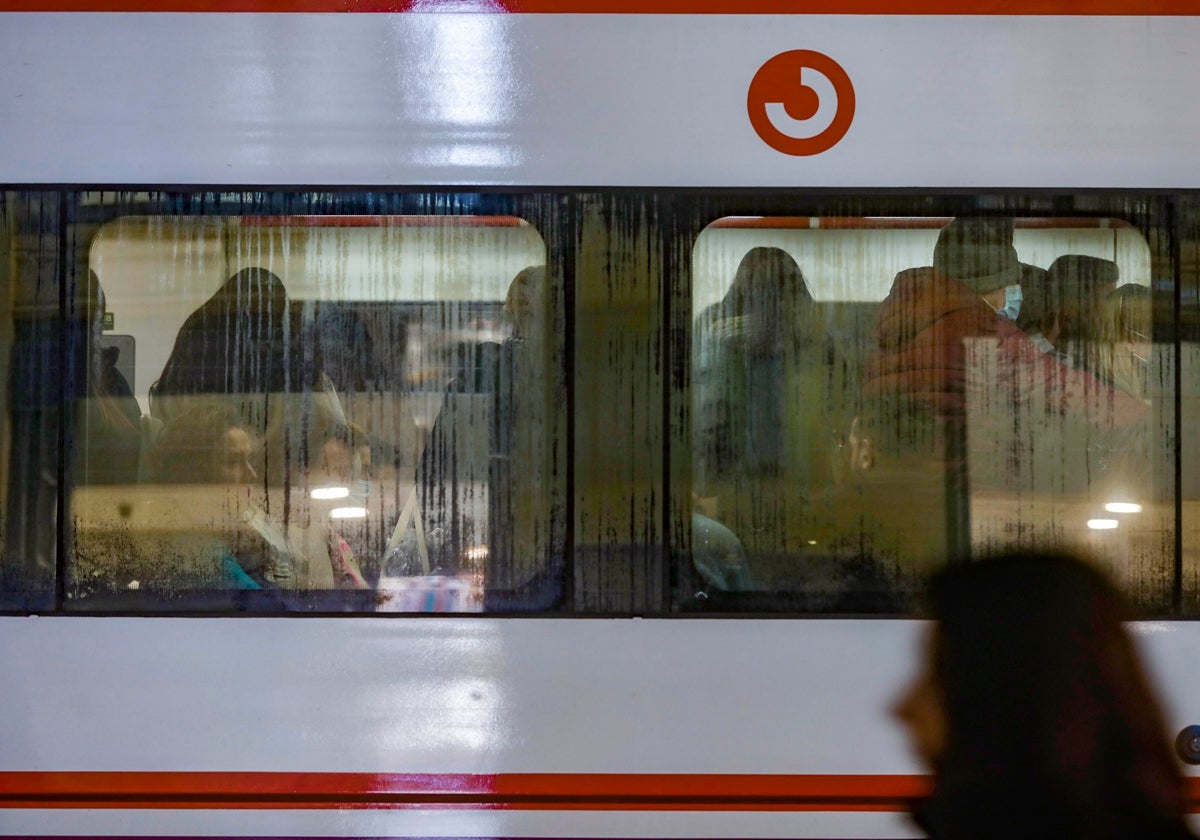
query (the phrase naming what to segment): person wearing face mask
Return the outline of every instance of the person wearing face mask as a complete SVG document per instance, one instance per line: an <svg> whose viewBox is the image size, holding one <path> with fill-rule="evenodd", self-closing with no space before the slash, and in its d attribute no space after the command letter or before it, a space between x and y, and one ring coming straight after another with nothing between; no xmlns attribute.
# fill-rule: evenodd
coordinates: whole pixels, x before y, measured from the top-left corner
<svg viewBox="0 0 1200 840"><path fill-rule="evenodd" d="M1129 617L1115 586L1095 567L1075 557L1048 553L1012 553L949 566L929 580L926 611L932 622L924 634L917 671L893 702L890 711L906 732L914 757L933 775L930 795L913 803L913 817L932 840L1064 840L1187 840L1193 836L1184 821L1184 779L1169 747L1166 723L1123 621Z"/></svg>
<svg viewBox="0 0 1200 840"><path fill-rule="evenodd" d="M1011 219L987 218L957 218L940 231L933 253L933 269L945 277L956 280L980 297L995 314L1015 323L1020 315L1023 296L1021 285L1023 267L1012 244L1014 224Z"/></svg>
<svg viewBox="0 0 1200 840"><path fill-rule="evenodd" d="M878 309L875 333L878 350L867 359L862 388L866 400L883 399L899 419L902 443L941 446L964 422L969 387L973 385L988 389L1028 391L1035 387L1046 391L1047 411L1089 413L1105 402L1106 410L1095 414L1096 423L1120 427L1141 418L1145 408L1139 402L1113 393L1101 380L1085 371L1072 369L1057 356L1045 353L1018 324L1024 297L1020 284L1024 269L1012 244L1012 219L957 219L941 231L933 255L933 266L904 270L896 276L890 293ZM982 343L994 348L994 363L985 382L972 382L971 347ZM930 424L934 429L917 429L913 424Z"/></svg>
<svg viewBox="0 0 1200 840"><path fill-rule="evenodd" d="M1125 439L1114 431L1132 428L1148 413L1145 404L1054 354L1047 354L1018 324L1024 300L1021 281L1030 272L1019 260L1012 241L1014 224L1011 219L958 218L939 233L931 266L901 270L877 312L875 330L876 350L869 355L861 376L860 444L873 454L857 466L869 528L883 536L885 549L932 561L967 549L970 537L966 507L970 493L982 488L1012 491L1066 492L1065 480L1088 481L1098 456L1081 448L1085 442ZM1055 464L1062 468L1038 469L1038 464ZM913 522L928 522L928 528L912 527Z"/></svg>
<svg viewBox="0 0 1200 840"><path fill-rule="evenodd" d="M1064 255L1055 259L1048 270L1036 277L1022 279L1023 298L1021 312L1017 322L1043 352L1051 354L1073 367L1084 366L1096 372L1096 365L1087 358L1095 354L1091 348L1104 333L1104 301L1115 290L1119 277L1118 265L1111 260L1081 255Z"/></svg>

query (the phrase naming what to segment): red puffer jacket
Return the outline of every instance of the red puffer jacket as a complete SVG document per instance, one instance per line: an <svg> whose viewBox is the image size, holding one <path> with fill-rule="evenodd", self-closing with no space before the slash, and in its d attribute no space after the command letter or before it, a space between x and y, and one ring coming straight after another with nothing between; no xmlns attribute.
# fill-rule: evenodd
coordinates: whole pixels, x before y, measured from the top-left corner
<svg viewBox="0 0 1200 840"><path fill-rule="evenodd" d="M1051 355L1042 352L1014 322L998 314L970 288L928 267L900 271L877 314L875 337L878 349L868 358L862 377L862 394L867 401L900 397L900 404L922 411L939 424L953 425L965 422L969 402L1003 402L1045 415L1077 415L1096 428L1118 428L1133 424L1146 414L1147 404L1086 371L1070 367Z"/></svg>

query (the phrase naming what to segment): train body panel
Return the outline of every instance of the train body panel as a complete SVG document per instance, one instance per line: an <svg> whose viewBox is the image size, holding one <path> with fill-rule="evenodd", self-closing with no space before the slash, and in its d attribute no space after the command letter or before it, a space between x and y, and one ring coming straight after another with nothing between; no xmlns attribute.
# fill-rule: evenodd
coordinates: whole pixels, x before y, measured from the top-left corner
<svg viewBox="0 0 1200 840"><path fill-rule="evenodd" d="M22 723L6 734L1 778L9 806L0 813L0 835L95 833L208 836L507 836L676 837L745 834L768 837L913 836L897 812L899 795L920 783L885 709L906 675L921 624L913 621L781 620L736 621L407 619L169 619L5 618L0 658L12 686L0 701L3 719ZM1185 674L1197 641L1189 623L1145 622L1132 626L1155 676L1171 688L1172 725L1195 691ZM113 798L98 811L91 803L105 790Z"/></svg>
<svg viewBox="0 0 1200 840"><path fill-rule="evenodd" d="M247 13L236 15L7 14L1 35L0 98L7 102L0 180L11 183L150 184L792 187L1195 188L1190 145L1179 140L1200 133L1200 113L1189 86L1200 70L1188 46L1200 35L1200 17L1029 16L527 15L481 14L305 15ZM756 132L748 113L749 88L759 69L777 54L798 50L821 52L844 69L854 103L852 123L840 142L819 154L787 155L770 147ZM783 134L813 136L834 119L838 98L831 83L821 83L826 109L799 120L764 92L765 106Z"/></svg>

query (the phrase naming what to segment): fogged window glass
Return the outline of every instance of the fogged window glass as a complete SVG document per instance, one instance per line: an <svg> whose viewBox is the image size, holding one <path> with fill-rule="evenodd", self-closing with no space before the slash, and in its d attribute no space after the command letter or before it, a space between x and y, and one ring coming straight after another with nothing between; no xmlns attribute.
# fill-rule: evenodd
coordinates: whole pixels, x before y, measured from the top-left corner
<svg viewBox="0 0 1200 840"><path fill-rule="evenodd" d="M902 218L757 219L729 217L700 234L693 253L691 426L692 454L691 573L701 593L782 593L791 607L814 610L890 610L907 606L924 573L947 558L1015 546L1077 547L1107 565L1142 603L1169 604L1173 523L1170 444L1163 410L1170 355L1153 343L1151 253L1144 236L1129 225L1108 219Z"/></svg>
<svg viewBox="0 0 1200 840"><path fill-rule="evenodd" d="M561 376L554 317L556 295L545 275L545 246L535 229L515 217L127 217L104 225L91 242L87 278L76 293L89 324L89 390L81 406L69 509L74 528L66 591L69 602L83 607L132 604L417 611L480 611L492 593L519 592L553 563L552 459Z"/></svg>

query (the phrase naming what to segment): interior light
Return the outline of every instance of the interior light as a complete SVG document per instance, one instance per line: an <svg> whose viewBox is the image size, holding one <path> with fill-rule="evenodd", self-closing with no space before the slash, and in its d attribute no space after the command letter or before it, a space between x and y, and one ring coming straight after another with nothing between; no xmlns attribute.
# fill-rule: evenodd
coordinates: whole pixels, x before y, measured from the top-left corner
<svg viewBox="0 0 1200 840"><path fill-rule="evenodd" d="M1118 520L1113 519L1095 518L1087 521L1087 528L1095 530L1110 530L1118 528L1119 524Z"/></svg>
<svg viewBox="0 0 1200 840"><path fill-rule="evenodd" d="M334 519L344 519L365 518L368 513L367 508L363 507L339 507L330 511L330 517Z"/></svg>
<svg viewBox="0 0 1200 840"><path fill-rule="evenodd" d="M350 491L348 487L328 486L330 487L322 487L314 488L311 492L312 499L324 500L345 498L350 495Z"/></svg>
<svg viewBox="0 0 1200 840"><path fill-rule="evenodd" d="M1142 505L1130 502L1110 502L1105 505L1105 510L1112 513L1138 513L1142 511Z"/></svg>

